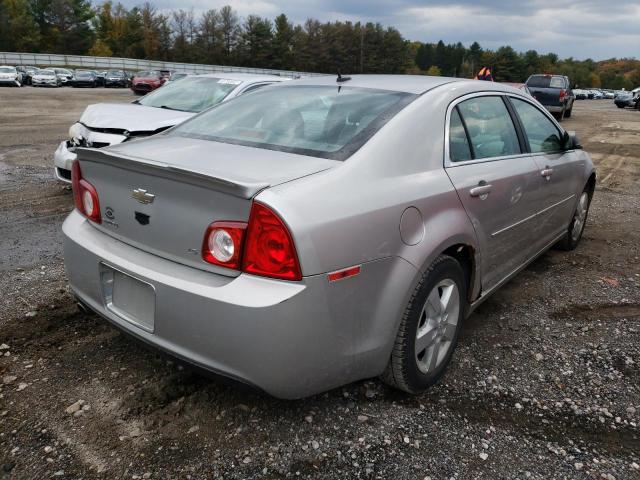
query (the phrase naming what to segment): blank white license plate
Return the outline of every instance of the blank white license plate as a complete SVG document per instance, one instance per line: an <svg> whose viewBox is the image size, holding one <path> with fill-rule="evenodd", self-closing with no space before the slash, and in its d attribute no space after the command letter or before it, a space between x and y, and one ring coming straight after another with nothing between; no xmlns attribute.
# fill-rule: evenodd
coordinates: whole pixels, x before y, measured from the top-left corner
<svg viewBox="0 0 640 480"><path fill-rule="evenodd" d="M155 291L152 285L105 265L101 264L101 279L104 301L107 309L127 321L148 332L153 333L154 329L155 307Z"/></svg>

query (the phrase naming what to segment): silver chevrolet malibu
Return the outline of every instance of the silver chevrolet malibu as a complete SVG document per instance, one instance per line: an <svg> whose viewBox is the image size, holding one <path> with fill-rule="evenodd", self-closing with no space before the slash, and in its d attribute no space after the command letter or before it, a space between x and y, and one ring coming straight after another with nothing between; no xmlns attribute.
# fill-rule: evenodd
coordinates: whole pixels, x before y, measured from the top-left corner
<svg viewBox="0 0 640 480"><path fill-rule="evenodd" d="M63 224L65 259L70 285L79 302L133 336L200 367L248 383L278 397L297 399L360 379L376 376L411 394L425 390L441 377L453 354L463 321L482 301L553 244L573 250L581 239L596 181L594 165L574 134L565 132L540 104L517 89L489 82L434 77L378 76L316 77L265 88L210 109L172 129L151 138L98 150L80 149L72 173L76 207Z"/></svg>

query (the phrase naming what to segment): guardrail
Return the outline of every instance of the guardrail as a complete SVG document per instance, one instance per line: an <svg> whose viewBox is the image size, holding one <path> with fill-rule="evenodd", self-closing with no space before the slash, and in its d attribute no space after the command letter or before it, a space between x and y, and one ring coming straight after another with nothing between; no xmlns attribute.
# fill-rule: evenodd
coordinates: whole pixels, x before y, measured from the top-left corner
<svg viewBox="0 0 640 480"><path fill-rule="evenodd" d="M318 73L256 68L215 65L195 64L113 57L101 57L36 53L0 52L0 64L16 66L21 65L46 66L93 69L116 69L137 71L142 70L155 70L166 69L197 73L233 72L277 75L285 77L312 76L323 75Z"/></svg>

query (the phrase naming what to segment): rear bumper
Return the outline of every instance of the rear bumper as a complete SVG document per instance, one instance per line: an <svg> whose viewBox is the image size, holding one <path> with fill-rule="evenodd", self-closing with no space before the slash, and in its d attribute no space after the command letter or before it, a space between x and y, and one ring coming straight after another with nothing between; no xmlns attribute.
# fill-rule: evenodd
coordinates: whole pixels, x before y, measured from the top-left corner
<svg viewBox="0 0 640 480"><path fill-rule="evenodd" d="M564 105L544 105L544 106L549 112L554 113L561 113L565 107Z"/></svg>
<svg viewBox="0 0 640 480"><path fill-rule="evenodd" d="M75 210L63 224L65 263L71 288L79 300L121 329L142 340L197 366L253 385L276 397L299 398L321 392L353 381L382 373L390 355L405 295L391 294L389 284L403 291L414 281L417 271L407 262L395 257L363 264L361 275L330 284L325 275L306 277L300 282L286 282L243 274L234 278L194 269L145 252L114 239L96 229ZM129 322L109 308L101 275L105 265L134 277L152 286L155 292L155 313L152 333ZM394 282L387 281L393 275Z"/></svg>

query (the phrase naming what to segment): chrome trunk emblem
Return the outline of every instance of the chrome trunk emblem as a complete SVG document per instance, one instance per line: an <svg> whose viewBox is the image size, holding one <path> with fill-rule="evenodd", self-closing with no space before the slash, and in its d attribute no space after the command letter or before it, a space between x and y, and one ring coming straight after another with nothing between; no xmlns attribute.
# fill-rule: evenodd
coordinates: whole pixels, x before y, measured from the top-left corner
<svg viewBox="0 0 640 480"><path fill-rule="evenodd" d="M149 204L154 202L155 196L154 194L150 194L147 190L139 188L133 190L131 197L136 200L142 204Z"/></svg>

